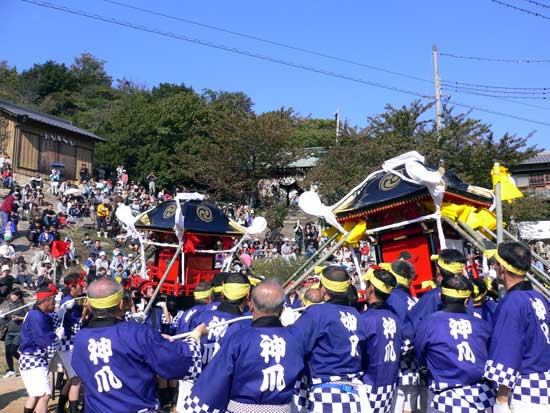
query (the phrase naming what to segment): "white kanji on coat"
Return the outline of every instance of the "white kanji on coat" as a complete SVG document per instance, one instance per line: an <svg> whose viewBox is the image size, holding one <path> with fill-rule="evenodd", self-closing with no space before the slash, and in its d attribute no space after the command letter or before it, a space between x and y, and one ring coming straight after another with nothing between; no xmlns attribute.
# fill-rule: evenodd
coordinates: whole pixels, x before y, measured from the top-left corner
<svg viewBox="0 0 550 413"><path fill-rule="evenodd" d="M286 351L286 343L284 339L275 335L271 336L262 334L261 337L260 347L262 348L261 357L263 357L265 364L269 362L272 357L276 363L280 363L282 357L284 358Z"/></svg>
<svg viewBox="0 0 550 413"><path fill-rule="evenodd" d="M113 355L112 350L111 344L111 340L102 336L98 341L92 338L89 339L88 350L90 354L90 359L94 365L98 364L100 359L105 363L109 363L109 358Z"/></svg>
<svg viewBox="0 0 550 413"><path fill-rule="evenodd" d="M386 339L393 339L396 333L397 329L396 321L392 318L388 317L384 317L382 318L383 322L384 335Z"/></svg>
<svg viewBox="0 0 550 413"><path fill-rule="evenodd" d="M545 321L546 317L546 309L543 303L540 299L541 298L534 298L536 299L531 299L531 303L533 308L535 311L537 318L541 321Z"/></svg>
<svg viewBox="0 0 550 413"><path fill-rule="evenodd" d="M262 370L263 376L263 380L260 389L261 392L270 391L283 391L286 387L284 375L284 367L279 363Z"/></svg>
<svg viewBox="0 0 550 413"><path fill-rule="evenodd" d="M475 354L473 352L471 348L469 343L466 341L462 341L461 343L457 344L457 349L459 353L458 357L458 361L468 361L474 364L475 364L476 360Z"/></svg>
<svg viewBox="0 0 550 413"><path fill-rule="evenodd" d="M94 374L98 388L98 392L108 392L112 389L118 389L122 388L122 383L120 379L115 375L110 366L106 365Z"/></svg>
<svg viewBox="0 0 550 413"><path fill-rule="evenodd" d="M465 340L467 340L469 335L472 334L472 330L471 321L464 319L460 319L456 320L450 317L449 322L450 334L454 339L458 339L460 335Z"/></svg>
<svg viewBox="0 0 550 413"><path fill-rule="evenodd" d="M357 327L357 318L352 314L348 312L344 312L340 311L340 320L346 329L353 332L356 331Z"/></svg>

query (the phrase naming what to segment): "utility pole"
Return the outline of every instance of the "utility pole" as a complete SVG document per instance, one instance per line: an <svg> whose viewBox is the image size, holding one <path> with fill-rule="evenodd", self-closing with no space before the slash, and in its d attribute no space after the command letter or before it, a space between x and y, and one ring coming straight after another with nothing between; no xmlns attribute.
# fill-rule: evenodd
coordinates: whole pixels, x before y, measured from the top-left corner
<svg viewBox="0 0 550 413"><path fill-rule="evenodd" d="M437 47L435 44L432 46L432 50L434 73L435 99L436 99L436 131L439 138L439 134L441 127L441 114L442 110L441 105L441 80L439 75L438 64L438 54Z"/></svg>
<svg viewBox="0 0 550 413"><path fill-rule="evenodd" d="M339 110L337 107L337 109L334 115L335 115L336 127L336 144L337 146L339 142L340 130L340 123Z"/></svg>

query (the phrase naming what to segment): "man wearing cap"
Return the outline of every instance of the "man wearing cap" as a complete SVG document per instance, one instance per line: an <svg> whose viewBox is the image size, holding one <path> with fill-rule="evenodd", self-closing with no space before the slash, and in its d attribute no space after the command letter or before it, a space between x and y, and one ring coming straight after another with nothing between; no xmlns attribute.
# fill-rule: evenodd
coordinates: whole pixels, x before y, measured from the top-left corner
<svg viewBox="0 0 550 413"><path fill-rule="evenodd" d="M473 288L469 280L461 275L444 278L441 287L442 310L428 316L420 322L414 341L415 355L420 366L427 366L429 374L430 406L432 412L489 413L493 412L492 407L495 401L495 386L483 378L484 367L487 360L489 340L491 335L491 327L487 322L467 313L467 307ZM523 412L530 413L530 409Z"/></svg>
<svg viewBox="0 0 550 413"><path fill-rule="evenodd" d="M48 376L48 363L54 356L63 333L63 327L54 328L54 318L48 316L55 310L55 298L57 291L55 285L42 286L36 294L36 303L26 316L22 326L19 363L21 375L29 396L25 404L24 413L47 413L48 403L52 389Z"/></svg>
<svg viewBox="0 0 550 413"><path fill-rule="evenodd" d="M498 385L497 403L494 408L495 413L511 412L516 413L545 413L550 411L550 307L546 298L532 287L531 283L525 279L531 264L531 251L520 243L501 243L495 253L497 277L499 283L503 285L506 291L506 295L499 304L494 316L495 322L489 352L489 358L485 367L485 377Z"/></svg>
<svg viewBox="0 0 550 413"><path fill-rule="evenodd" d="M284 259L288 261L292 256L293 255L292 246L290 245L290 241L288 238L284 238L284 242L281 246L281 255Z"/></svg>
<svg viewBox="0 0 550 413"><path fill-rule="evenodd" d="M70 413L78 413L80 381L71 365L71 359L75 335L80 330L84 316L82 307L83 301L77 302L74 300L83 295L84 281L79 273L70 273L63 279L68 292L61 300L58 315L64 321L62 325L64 333L61 339L58 355L66 372L68 379L59 397L57 411L64 413L67 400L69 403Z"/></svg>
<svg viewBox="0 0 550 413"><path fill-rule="evenodd" d="M390 264L384 263L380 264L381 267L393 274L396 280L397 284L386 301L386 304L393 308L397 314L402 326L407 315L417 302L416 298L411 296L410 289L410 284L415 275L415 269L413 265L405 259L398 259ZM418 367L413 354L410 352L401 356L397 387L393 401L393 412L398 413L408 413L417 410L419 375Z"/></svg>
<svg viewBox="0 0 550 413"><path fill-rule="evenodd" d="M297 383L300 392L295 403L300 410L310 412L345 412L354 413L361 412L360 390L362 386L361 378L362 374L362 356L366 333L364 327L360 320L360 315L356 309L350 306L348 291L350 285L349 276L345 268L335 265L324 267L320 279L320 288L324 304L309 306L298 320L290 328L302 347L306 362L307 383Z"/></svg>
<svg viewBox="0 0 550 413"><path fill-rule="evenodd" d="M10 273L10 266L5 264L1 266L0 283L0 303L2 303L9 295L12 290L15 279Z"/></svg>
<svg viewBox="0 0 550 413"><path fill-rule="evenodd" d="M284 303L284 291L276 281L269 280L261 282L252 289L250 307L253 317L252 326L239 329L239 334L234 334L225 340L218 353L195 383L191 394L184 403L183 412L216 412L223 411L235 413L282 413L290 412L290 404L294 385L304 366L304 356L301 348L290 331L282 326L279 319Z"/></svg>
<svg viewBox="0 0 550 413"><path fill-rule="evenodd" d="M123 287L112 279L106 278L94 282L88 289L88 302L92 315L90 321L75 336L72 362L74 370L81 379L85 389L86 413L96 413L115 412L119 413L154 412L159 407L155 394L155 383L157 374L169 378L177 378L196 377L200 372L200 353L197 339L205 332L204 326L199 326L188 339L171 343L164 339L160 334L149 327L140 323L123 321Z"/></svg>
<svg viewBox="0 0 550 413"><path fill-rule="evenodd" d="M109 262L105 251L101 251L98 258L96 259L95 263L96 271L99 271L100 268L104 268L107 272L109 268Z"/></svg>

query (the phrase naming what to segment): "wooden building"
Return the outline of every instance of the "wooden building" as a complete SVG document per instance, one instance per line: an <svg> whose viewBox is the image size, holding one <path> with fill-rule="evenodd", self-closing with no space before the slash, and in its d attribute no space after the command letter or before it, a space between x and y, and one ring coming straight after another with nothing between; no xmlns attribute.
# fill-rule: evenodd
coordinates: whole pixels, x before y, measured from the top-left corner
<svg viewBox="0 0 550 413"><path fill-rule="evenodd" d="M525 192L538 196L550 199L550 150L544 150L535 156L522 162L518 165L511 168L512 175L516 181L518 188Z"/></svg>
<svg viewBox="0 0 550 413"><path fill-rule="evenodd" d="M65 179L76 179L82 164L86 164L91 172L94 154L94 145L106 140L90 132L77 127L68 121L0 100L0 153L9 155L12 160L13 173L33 176L39 173L48 176L51 172L51 164L58 162L63 164L62 175Z"/></svg>

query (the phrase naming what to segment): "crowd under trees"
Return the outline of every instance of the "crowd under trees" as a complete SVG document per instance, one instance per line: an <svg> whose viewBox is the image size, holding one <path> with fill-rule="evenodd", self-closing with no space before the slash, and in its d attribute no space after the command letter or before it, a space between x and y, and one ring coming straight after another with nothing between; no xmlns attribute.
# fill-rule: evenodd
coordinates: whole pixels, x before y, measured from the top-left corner
<svg viewBox="0 0 550 413"><path fill-rule="evenodd" d="M51 60L21 71L7 62L0 62L0 98L69 120L79 126L107 139L106 143L97 146L95 164L113 168L123 164L133 179L142 180L153 170L161 186L207 192L216 200L256 203L259 179L286 175L289 163L304 156L308 147L325 147L319 163L307 174L305 184L316 182L326 203L334 202L389 158L413 149L424 155L429 165L438 165L441 159L446 167L471 184L490 187L490 170L495 160L509 168L534 155L539 151L529 144L529 136L522 137L509 133L495 138L490 126L450 106L444 108L441 131L437 134L432 114L432 104L415 101L398 109L388 105L379 115L367 117L367 127L345 126L335 143L335 121L300 115L288 106L263 113L255 113L252 99L243 92L204 90L199 92L184 84L164 83L148 88L126 79L114 79L106 72L105 62L85 52L69 66ZM538 218L541 208L528 208L535 200L514 211L517 218Z"/></svg>

